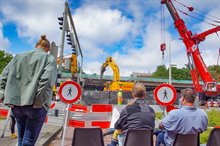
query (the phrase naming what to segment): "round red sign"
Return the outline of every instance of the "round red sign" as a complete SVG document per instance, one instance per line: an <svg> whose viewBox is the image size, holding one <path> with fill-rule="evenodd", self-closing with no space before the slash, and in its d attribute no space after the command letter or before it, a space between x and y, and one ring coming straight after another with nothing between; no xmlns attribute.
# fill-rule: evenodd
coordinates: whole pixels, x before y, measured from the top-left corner
<svg viewBox="0 0 220 146"><path fill-rule="evenodd" d="M176 98L176 91L174 87L169 84L161 84L157 86L154 91L154 97L158 104L165 106L171 105L175 102Z"/></svg>
<svg viewBox="0 0 220 146"><path fill-rule="evenodd" d="M80 98L81 94L82 94L80 85L76 82L72 81L67 81L65 82L61 85L59 89L58 94L60 97L60 98L62 101L70 104L75 102Z"/></svg>

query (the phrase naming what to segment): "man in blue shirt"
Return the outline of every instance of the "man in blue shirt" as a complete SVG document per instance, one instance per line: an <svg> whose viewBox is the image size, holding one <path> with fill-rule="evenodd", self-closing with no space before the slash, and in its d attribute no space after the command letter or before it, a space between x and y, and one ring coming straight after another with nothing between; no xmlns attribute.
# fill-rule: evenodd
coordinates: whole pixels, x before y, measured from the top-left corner
<svg viewBox="0 0 220 146"><path fill-rule="evenodd" d="M181 101L182 107L178 109L174 110L173 110L163 119L159 125L159 128L163 130L156 132L157 138L156 142L156 146L160 146L160 142L166 146L172 146L176 137L177 134L196 134L202 132L206 130L208 125L208 118L206 112L203 110L195 107L194 104L196 98L196 94L193 89L187 88L181 91Z"/></svg>

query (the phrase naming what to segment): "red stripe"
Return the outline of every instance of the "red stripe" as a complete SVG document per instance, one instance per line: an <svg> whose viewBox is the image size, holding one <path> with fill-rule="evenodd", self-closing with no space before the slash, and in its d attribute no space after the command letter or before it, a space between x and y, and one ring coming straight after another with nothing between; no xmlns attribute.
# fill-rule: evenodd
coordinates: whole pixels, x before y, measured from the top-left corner
<svg viewBox="0 0 220 146"><path fill-rule="evenodd" d="M6 109L0 109L0 117L5 118L7 118L8 112L8 110Z"/></svg>
<svg viewBox="0 0 220 146"><path fill-rule="evenodd" d="M110 126L110 121L93 121L92 120L91 125L97 127L95 126L102 128L109 128Z"/></svg>
<svg viewBox="0 0 220 146"><path fill-rule="evenodd" d="M85 127L85 122L84 121L70 120L69 119L68 126L73 127Z"/></svg>
<svg viewBox="0 0 220 146"><path fill-rule="evenodd" d="M112 105L110 104L93 104L92 107L92 112L112 112Z"/></svg>

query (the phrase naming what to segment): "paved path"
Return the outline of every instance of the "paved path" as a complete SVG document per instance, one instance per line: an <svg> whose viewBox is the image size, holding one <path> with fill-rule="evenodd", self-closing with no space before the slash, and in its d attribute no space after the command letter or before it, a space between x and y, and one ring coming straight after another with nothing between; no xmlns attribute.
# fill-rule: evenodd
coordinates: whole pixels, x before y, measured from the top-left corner
<svg viewBox="0 0 220 146"><path fill-rule="evenodd" d="M51 141L59 134L62 128L62 127L58 125L48 124L44 124L44 126L43 126L39 137L36 143L36 146L48 146ZM0 145L3 146L16 146L17 143L17 139L13 139L10 137L10 133L9 126L8 126L4 136L4 138L0 138ZM3 120L2 122L1 120L0 125L0 132L2 133Z"/></svg>

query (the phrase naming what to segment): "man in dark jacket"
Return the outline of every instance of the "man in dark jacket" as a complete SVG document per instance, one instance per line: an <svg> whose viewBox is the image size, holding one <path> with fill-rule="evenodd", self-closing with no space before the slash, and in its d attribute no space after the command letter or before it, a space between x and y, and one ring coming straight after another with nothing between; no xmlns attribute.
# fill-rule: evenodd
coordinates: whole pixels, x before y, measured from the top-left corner
<svg viewBox="0 0 220 146"><path fill-rule="evenodd" d="M117 142L118 143L117 139L117 135L122 131L123 135L122 144L124 140L123 140L126 135L128 130L131 129L154 129L155 125L155 114L154 110L150 107L148 105L144 98L146 95L146 89L144 85L140 83L136 83L133 87L132 92L132 97L135 99L130 103L121 111L119 119L116 121L115 125L115 129L116 129L113 135L111 143L111 144L107 146L116 146Z"/></svg>

